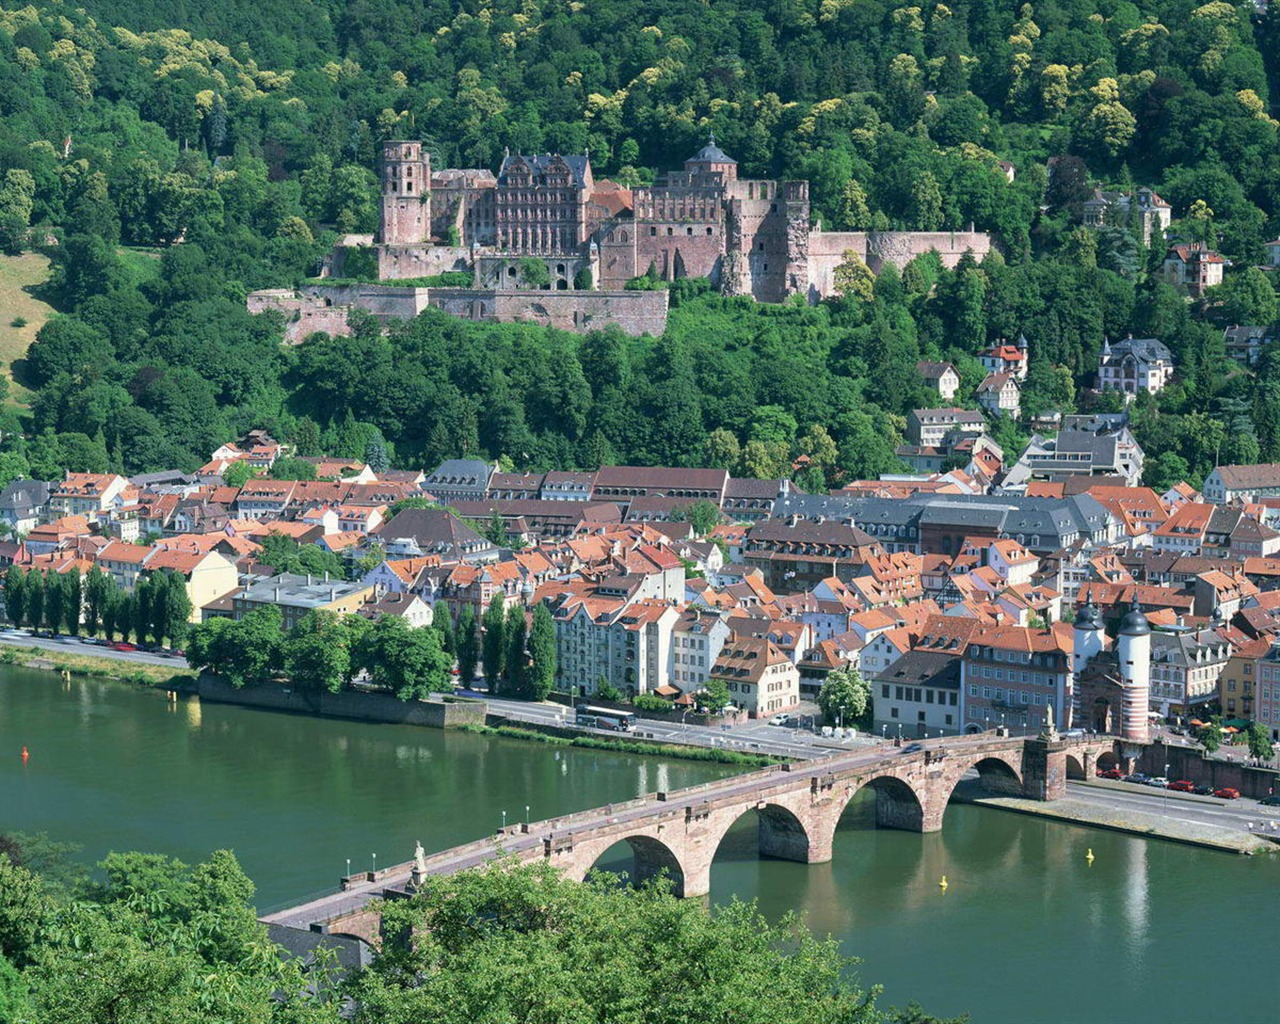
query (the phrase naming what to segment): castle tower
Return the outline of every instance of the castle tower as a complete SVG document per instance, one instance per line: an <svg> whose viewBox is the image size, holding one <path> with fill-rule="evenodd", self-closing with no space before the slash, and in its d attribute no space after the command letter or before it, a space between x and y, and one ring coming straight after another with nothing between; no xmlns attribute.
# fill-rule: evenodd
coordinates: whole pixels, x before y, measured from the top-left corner
<svg viewBox="0 0 1280 1024"><path fill-rule="evenodd" d="M428 153L424 153L420 141L396 141L383 142L381 174L382 196L378 241L388 245L410 245L426 243L430 238L430 159Z"/></svg>
<svg viewBox="0 0 1280 1024"><path fill-rule="evenodd" d="M1070 718L1064 725L1068 728L1076 728L1083 721L1079 704L1081 689L1079 683L1090 660L1102 651L1105 635L1105 626L1101 611L1089 600L1079 611L1074 622L1072 665L1072 692L1069 704Z"/></svg>
<svg viewBox="0 0 1280 1024"><path fill-rule="evenodd" d="M1121 735L1126 740L1134 742L1147 742L1149 738L1149 703L1151 644L1151 629L1135 597L1131 610L1123 618L1118 639L1118 660L1123 691L1122 726Z"/></svg>
<svg viewBox="0 0 1280 1024"><path fill-rule="evenodd" d="M785 269L784 290L785 295L801 294L807 295L809 290L810 205L808 181L784 181L782 185L782 197L785 203L787 260Z"/></svg>

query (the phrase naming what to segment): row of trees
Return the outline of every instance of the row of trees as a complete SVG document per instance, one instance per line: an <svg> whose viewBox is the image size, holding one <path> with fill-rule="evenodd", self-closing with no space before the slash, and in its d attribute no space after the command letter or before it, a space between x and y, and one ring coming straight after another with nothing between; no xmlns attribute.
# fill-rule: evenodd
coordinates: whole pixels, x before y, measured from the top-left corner
<svg viewBox="0 0 1280 1024"><path fill-rule="evenodd" d="M546 604L539 603L533 612L531 624L523 606L514 603L507 609L499 598L491 602L483 617L481 643L484 677L490 693L543 701L552 690L556 679L557 661L554 621ZM467 674L468 664L474 673L475 662L469 652L464 664L460 646L459 663L461 676L468 684L472 676ZM467 629L469 608L460 619L459 639L461 644L472 645Z"/></svg>
<svg viewBox="0 0 1280 1024"><path fill-rule="evenodd" d="M13 565L5 572L5 614L14 625L34 629L44 628L73 635L102 636L109 641L134 639L139 643L180 647L187 635L192 608L184 576L170 570L139 575L132 592L121 589L114 578L94 565L83 577L77 568L57 573Z"/></svg>
<svg viewBox="0 0 1280 1024"><path fill-rule="evenodd" d="M444 605L437 605L438 623L429 628L412 628L399 616L383 615L372 621L360 615L341 615L323 610L313 610L291 628L283 630L281 610L273 606L254 610L239 620L217 618L193 627L186 647L190 667L220 675L237 687L258 686L284 677L298 690L335 693L347 688L364 671L373 685L395 693L403 701L453 689L452 631Z"/></svg>

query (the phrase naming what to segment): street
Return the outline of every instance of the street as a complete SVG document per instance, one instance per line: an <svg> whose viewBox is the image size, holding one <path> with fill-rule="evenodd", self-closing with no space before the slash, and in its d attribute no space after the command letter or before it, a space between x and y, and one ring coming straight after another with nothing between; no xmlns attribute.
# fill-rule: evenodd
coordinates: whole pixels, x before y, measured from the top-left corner
<svg viewBox="0 0 1280 1024"><path fill-rule="evenodd" d="M773 755L808 760L878 745L884 742L862 733L855 739L837 740L820 736L810 731L768 724L767 720L760 720L729 730L638 718L633 731L622 736L636 739L724 748L750 753ZM468 691L488 702L491 711L518 724L522 721L550 725L574 725L574 710L562 705L496 698ZM580 732L618 739L620 734L609 730L581 728Z"/></svg>
<svg viewBox="0 0 1280 1024"><path fill-rule="evenodd" d="M1280 821L1280 807L1267 807L1252 799L1242 798L1231 801L1133 784L1106 780L1080 781L1068 781L1068 792L1071 798L1104 807L1162 815L1174 820L1246 830L1248 821L1261 822Z"/></svg>
<svg viewBox="0 0 1280 1024"><path fill-rule="evenodd" d="M140 651L116 651L109 647L88 643L86 638L63 635L56 638L43 637L35 638L29 632L4 627L0 632L0 644L107 659L138 664L170 668L175 673L185 672L188 668L185 658L181 657Z"/></svg>

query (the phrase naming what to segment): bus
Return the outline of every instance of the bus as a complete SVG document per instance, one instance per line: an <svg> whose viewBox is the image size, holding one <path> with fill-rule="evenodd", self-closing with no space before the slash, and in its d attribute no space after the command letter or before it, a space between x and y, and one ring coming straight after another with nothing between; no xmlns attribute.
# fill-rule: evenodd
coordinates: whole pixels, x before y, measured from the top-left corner
<svg viewBox="0 0 1280 1024"><path fill-rule="evenodd" d="M636 716L631 712L592 706L581 704L576 707L576 724L585 727L627 732L632 730Z"/></svg>

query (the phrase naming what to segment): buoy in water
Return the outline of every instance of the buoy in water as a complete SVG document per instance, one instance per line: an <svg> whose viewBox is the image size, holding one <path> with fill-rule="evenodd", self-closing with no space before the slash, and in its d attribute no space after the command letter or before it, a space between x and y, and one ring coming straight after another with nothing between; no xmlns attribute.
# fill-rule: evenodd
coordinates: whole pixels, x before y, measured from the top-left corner
<svg viewBox="0 0 1280 1024"><path fill-rule="evenodd" d="M27 747L23 745L21 753L21 758L24 764L28 762L29 758L29 752Z"/></svg>
<svg viewBox="0 0 1280 1024"><path fill-rule="evenodd" d="M940 881L939 886L944 892L949 888L947 878L944 874Z"/></svg>
<svg viewBox="0 0 1280 1024"><path fill-rule="evenodd" d="M1095 860L1095 856L1091 848L1089 848L1086 854L1086 858L1087 862L1091 864Z"/></svg>

